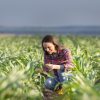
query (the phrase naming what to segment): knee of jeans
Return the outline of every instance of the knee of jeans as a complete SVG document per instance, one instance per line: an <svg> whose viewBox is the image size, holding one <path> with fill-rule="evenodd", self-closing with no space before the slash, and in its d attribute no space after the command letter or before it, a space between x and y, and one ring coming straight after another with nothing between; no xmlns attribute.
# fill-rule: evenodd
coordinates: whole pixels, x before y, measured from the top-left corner
<svg viewBox="0 0 100 100"><path fill-rule="evenodd" d="M45 88L52 90L54 90L55 86L59 83L58 82L56 78L47 78L44 85L45 85Z"/></svg>

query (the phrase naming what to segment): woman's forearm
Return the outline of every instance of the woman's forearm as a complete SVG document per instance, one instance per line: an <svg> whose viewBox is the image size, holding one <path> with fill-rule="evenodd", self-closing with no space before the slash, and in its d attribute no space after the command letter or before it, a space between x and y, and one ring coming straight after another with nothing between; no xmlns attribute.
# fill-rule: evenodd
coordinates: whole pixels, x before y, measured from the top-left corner
<svg viewBox="0 0 100 100"><path fill-rule="evenodd" d="M53 69L59 69L64 70L64 65L53 65Z"/></svg>
<svg viewBox="0 0 100 100"><path fill-rule="evenodd" d="M64 65L60 65L50 64L45 64L47 68L52 69L59 69L63 70L64 69Z"/></svg>
<svg viewBox="0 0 100 100"><path fill-rule="evenodd" d="M53 65L53 69L60 69L60 65Z"/></svg>

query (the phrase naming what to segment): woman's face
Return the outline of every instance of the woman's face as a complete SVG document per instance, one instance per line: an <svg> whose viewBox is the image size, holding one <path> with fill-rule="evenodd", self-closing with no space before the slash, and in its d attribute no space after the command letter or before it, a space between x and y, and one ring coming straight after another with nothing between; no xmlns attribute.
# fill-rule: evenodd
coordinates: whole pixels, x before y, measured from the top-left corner
<svg viewBox="0 0 100 100"><path fill-rule="evenodd" d="M53 52L57 52L55 48L55 45L52 43L48 42L44 42L43 45L44 50L50 54L55 53Z"/></svg>

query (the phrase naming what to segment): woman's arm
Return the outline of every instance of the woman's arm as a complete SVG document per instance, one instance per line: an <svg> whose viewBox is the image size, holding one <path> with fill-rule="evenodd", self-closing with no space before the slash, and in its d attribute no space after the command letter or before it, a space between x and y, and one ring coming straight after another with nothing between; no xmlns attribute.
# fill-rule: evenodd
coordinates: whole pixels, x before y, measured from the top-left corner
<svg viewBox="0 0 100 100"><path fill-rule="evenodd" d="M64 64L65 69L69 69L74 68L73 60L72 57L71 50L69 49L65 49L63 50L65 61L63 61L63 66Z"/></svg>
<svg viewBox="0 0 100 100"><path fill-rule="evenodd" d="M53 64L49 64L49 59L48 59L44 56L45 69L46 67L49 71L53 69L59 69L64 70L64 69L68 70L69 69L74 68L74 66L72 58L71 51L69 49L65 49L62 51L63 57L64 60L61 61L59 65Z"/></svg>
<svg viewBox="0 0 100 100"><path fill-rule="evenodd" d="M74 67L72 58L71 51L68 49L63 49L62 53L63 57L63 60L59 62L61 63L59 65L51 64L46 64L46 68L47 67L52 70L53 69L59 69L63 70L66 69L70 69Z"/></svg>

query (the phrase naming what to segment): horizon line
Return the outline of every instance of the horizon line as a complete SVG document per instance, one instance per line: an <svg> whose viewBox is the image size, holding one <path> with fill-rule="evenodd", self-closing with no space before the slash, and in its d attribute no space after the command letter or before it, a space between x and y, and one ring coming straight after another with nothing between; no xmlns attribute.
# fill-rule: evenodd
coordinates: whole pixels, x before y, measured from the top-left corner
<svg viewBox="0 0 100 100"><path fill-rule="evenodd" d="M14 27L16 28L19 27L17 28L22 27L42 27L40 28L44 27L42 28L46 27L44 28L49 27L100 27L100 25L60 25L56 26L58 25L54 26L53 25L51 26L8 26L0 25L0 27L9 27L7 28Z"/></svg>

